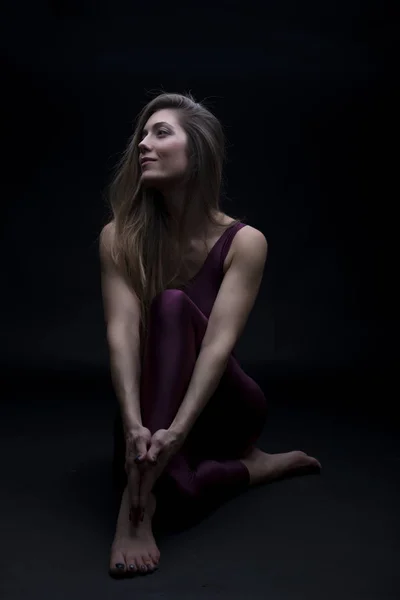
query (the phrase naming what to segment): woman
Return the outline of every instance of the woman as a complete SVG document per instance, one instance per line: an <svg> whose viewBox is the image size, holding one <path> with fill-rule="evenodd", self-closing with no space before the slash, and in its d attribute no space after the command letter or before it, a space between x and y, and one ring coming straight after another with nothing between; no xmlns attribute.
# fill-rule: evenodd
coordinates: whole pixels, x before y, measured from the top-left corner
<svg viewBox="0 0 400 600"><path fill-rule="evenodd" d="M119 469L122 497L110 561L110 574L117 576L151 572L158 566L160 554L153 536L152 523L157 504L166 504L168 512L198 514L248 487L312 467L320 469L319 461L299 451L270 455L253 446L265 425L266 401L262 390L239 366L234 349L258 294L267 254L267 241L260 231L223 213L219 208L224 157L224 135L219 121L207 108L196 102L191 95L161 94L146 105L139 114L134 133L119 163L109 190L113 217L100 234L100 252L102 271L102 290L112 377L119 403L119 419L116 423L114 460Z"/></svg>

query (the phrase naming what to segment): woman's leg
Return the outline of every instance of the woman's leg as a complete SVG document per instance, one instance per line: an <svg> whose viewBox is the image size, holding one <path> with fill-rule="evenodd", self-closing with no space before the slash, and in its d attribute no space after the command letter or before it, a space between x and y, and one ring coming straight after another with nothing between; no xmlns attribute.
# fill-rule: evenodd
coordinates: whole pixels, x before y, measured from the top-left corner
<svg viewBox="0 0 400 600"><path fill-rule="evenodd" d="M246 488L249 483L249 471L239 459L259 436L265 423L266 409L265 397L256 383L243 372L235 358L231 356L218 388L193 427L180 451L171 460L158 482L168 479L178 493L193 500L205 500L206 496L224 496ZM151 309L149 328L144 355L141 380L141 411L143 424L153 433L159 429L167 429L174 419L186 392L207 326L208 320L186 294L179 290L166 290L154 299Z"/></svg>

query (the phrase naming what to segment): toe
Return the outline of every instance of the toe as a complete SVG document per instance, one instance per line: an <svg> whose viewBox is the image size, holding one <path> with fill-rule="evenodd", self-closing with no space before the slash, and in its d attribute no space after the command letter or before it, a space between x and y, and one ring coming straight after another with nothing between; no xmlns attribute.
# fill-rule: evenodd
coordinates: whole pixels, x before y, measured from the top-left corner
<svg viewBox="0 0 400 600"><path fill-rule="evenodd" d="M313 457L309 455L302 451L294 451L294 454L299 464L299 465L310 466L317 466L321 467L320 463Z"/></svg>
<svg viewBox="0 0 400 600"><path fill-rule="evenodd" d="M125 561L123 556L121 552L117 552L112 555L112 557L110 563L110 567L109 571L111 575L116 576L122 576L126 573L126 568Z"/></svg>
<svg viewBox="0 0 400 600"><path fill-rule="evenodd" d="M146 557L145 558L145 563L147 567L148 572L152 572L154 570L155 566L153 561L151 557L152 556L148 556Z"/></svg>
<svg viewBox="0 0 400 600"><path fill-rule="evenodd" d="M321 463L316 459L314 458L313 457L314 465L320 469L322 469Z"/></svg>
<svg viewBox="0 0 400 600"><path fill-rule="evenodd" d="M308 465L316 467L321 468L321 465L319 461L315 458L311 456L304 453L302 453L303 455L304 463Z"/></svg>
<svg viewBox="0 0 400 600"><path fill-rule="evenodd" d="M160 557L155 554L150 554L150 557L154 566L154 568L158 568L159 558Z"/></svg>
<svg viewBox="0 0 400 600"><path fill-rule="evenodd" d="M141 573L145 573L147 572L147 568L144 560L142 557L137 561L138 563L138 571Z"/></svg>
<svg viewBox="0 0 400 600"><path fill-rule="evenodd" d="M128 557L127 560L127 569L128 573L133 575L133 574L137 573L138 569L138 567L136 563L136 560L132 557Z"/></svg>

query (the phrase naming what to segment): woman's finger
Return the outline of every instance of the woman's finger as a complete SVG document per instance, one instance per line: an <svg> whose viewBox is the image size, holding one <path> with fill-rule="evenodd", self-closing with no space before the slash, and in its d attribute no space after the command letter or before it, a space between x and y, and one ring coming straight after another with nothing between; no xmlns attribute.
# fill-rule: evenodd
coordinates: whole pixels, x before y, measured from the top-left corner
<svg viewBox="0 0 400 600"><path fill-rule="evenodd" d="M158 444L156 445L153 441L150 448L147 453L147 460L152 464L156 464L160 450L160 448Z"/></svg>
<svg viewBox="0 0 400 600"><path fill-rule="evenodd" d="M138 461L142 462L146 459L147 453L147 443L145 439L143 438L139 438L136 443L136 446L137 454L135 458L135 462L139 462Z"/></svg>

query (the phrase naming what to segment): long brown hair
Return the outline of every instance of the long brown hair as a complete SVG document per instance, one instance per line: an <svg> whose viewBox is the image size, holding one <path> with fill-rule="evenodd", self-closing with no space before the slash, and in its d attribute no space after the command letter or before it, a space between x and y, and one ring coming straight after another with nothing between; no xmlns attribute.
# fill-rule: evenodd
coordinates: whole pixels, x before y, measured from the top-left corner
<svg viewBox="0 0 400 600"><path fill-rule="evenodd" d="M223 228L214 215L220 213L220 197L222 189L226 142L221 123L209 109L195 100L191 94L161 93L145 105L136 118L134 132L129 139L126 148L115 167L113 179L109 185L107 199L111 208L114 227L111 256L118 270L136 294L141 305L140 324L140 337L143 342L147 326L152 299L175 281L174 288L185 284L190 279L184 259L183 245L186 219L190 202L205 217L205 221ZM185 180L186 200L178 221L168 210L161 193L156 189L142 185L139 161L139 145L145 124L152 114L160 109L175 109L180 123L188 137L188 167ZM172 237L172 231L179 232ZM233 222L242 222L241 218Z"/></svg>

